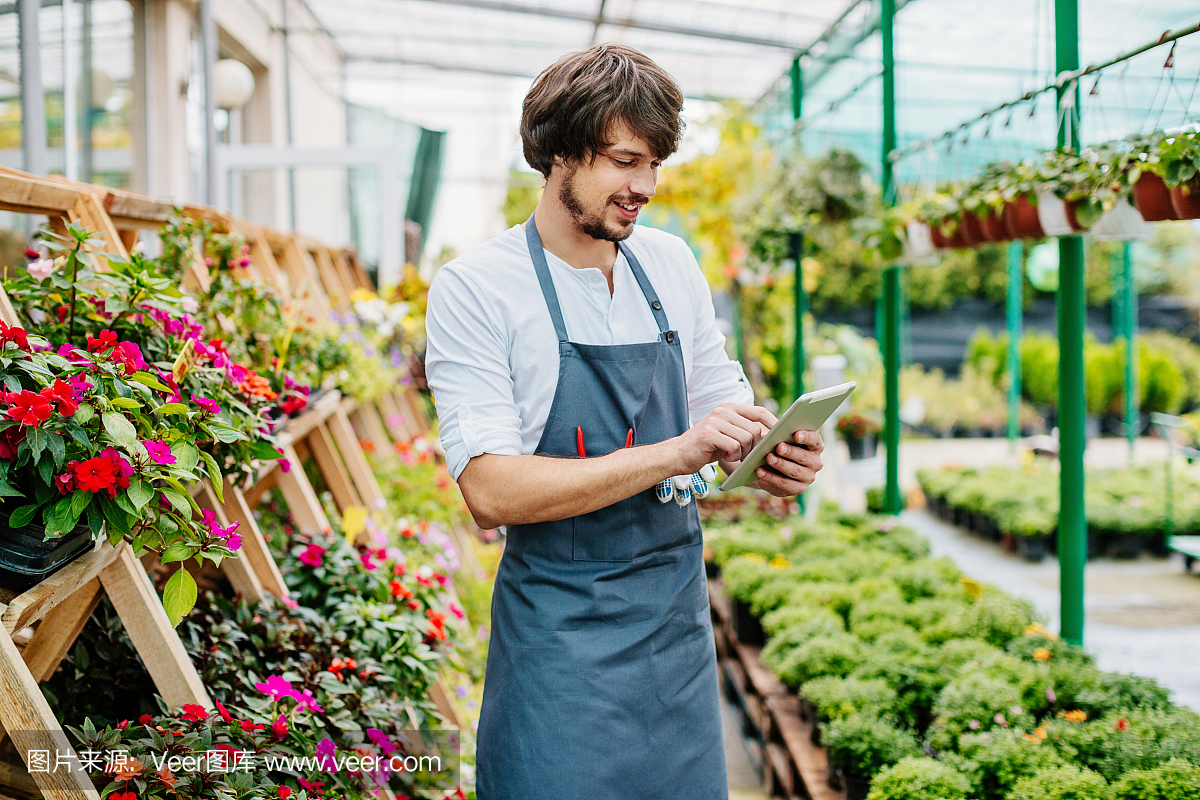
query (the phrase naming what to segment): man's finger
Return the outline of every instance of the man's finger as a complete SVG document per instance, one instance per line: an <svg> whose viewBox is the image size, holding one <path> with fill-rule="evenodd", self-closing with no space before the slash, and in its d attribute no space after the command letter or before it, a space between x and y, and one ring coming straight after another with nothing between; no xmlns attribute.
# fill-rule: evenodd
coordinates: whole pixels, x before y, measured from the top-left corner
<svg viewBox="0 0 1200 800"><path fill-rule="evenodd" d="M824 447L822 438L819 432L815 431L797 431L793 437L796 444L816 452L823 452Z"/></svg>
<svg viewBox="0 0 1200 800"><path fill-rule="evenodd" d="M788 478L771 469L760 468L756 471L759 487L777 496L793 496L803 493L811 483Z"/></svg>
<svg viewBox="0 0 1200 800"><path fill-rule="evenodd" d="M747 418L764 424L769 428L774 426L779 421L771 412L764 407L746 404L731 403L727 404L740 415Z"/></svg>
<svg viewBox="0 0 1200 800"><path fill-rule="evenodd" d="M772 469L786 477L798 480L812 482L816 475L816 465L809 463L782 458L774 453L770 453L767 458L766 463ZM815 454L805 451L801 451L806 457L816 458Z"/></svg>

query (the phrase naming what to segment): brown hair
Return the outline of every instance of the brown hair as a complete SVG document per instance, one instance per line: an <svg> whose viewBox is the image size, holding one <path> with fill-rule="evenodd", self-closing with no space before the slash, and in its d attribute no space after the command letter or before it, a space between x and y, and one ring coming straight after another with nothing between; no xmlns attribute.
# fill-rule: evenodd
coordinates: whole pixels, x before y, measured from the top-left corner
<svg viewBox="0 0 1200 800"><path fill-rule="evenodd" d="M562 57L540 74L524 100L520 130L526 162L548 178L556 155L568 161L595 155L612 144L610 136L614 128L623 123L649 144L659 161L676 152L684 127L680 114L683 103L683 94L671 76L641 52L622 44L601 44Z"/></svg>

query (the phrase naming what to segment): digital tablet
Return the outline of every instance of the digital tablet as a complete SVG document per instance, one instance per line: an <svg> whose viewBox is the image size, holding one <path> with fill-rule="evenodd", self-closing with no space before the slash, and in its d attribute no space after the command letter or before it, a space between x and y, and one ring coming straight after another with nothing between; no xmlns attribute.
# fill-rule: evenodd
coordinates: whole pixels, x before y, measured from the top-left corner
<svg viewBox="0 0 1200 800"><path fill-rule="evenodd" d="M725 491L740 487L757 480L756 470L765 463L766 456L780 443L793 441L794 434L801 430L818 430L822 425L856 387L856 382L849 382L801 395L779 419L779 420L733 472L720 486L721 491Z"/></svg>

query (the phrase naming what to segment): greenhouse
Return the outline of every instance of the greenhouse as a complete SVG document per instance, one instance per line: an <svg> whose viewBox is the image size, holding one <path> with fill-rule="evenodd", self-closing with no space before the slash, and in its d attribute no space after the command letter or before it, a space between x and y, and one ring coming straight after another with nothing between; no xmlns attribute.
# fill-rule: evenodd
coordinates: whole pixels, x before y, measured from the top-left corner
<svg viewBox="0 0 1200 800"><path fill-rule="evenodd" d="M0 800L1195 800L1200 797L1200 42L1200 7L1192 0L806 0L16 0L0 9L0 577Z"/></svg>

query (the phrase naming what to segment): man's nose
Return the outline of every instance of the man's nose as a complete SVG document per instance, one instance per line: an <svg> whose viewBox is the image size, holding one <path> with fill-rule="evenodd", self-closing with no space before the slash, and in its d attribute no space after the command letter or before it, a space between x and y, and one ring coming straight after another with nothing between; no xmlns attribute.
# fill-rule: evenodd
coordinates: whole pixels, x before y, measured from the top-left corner
<svg viewBox="0 0 1200 800"><path fill-rule="evenodd" d="M647 198L653 197L656 191L657 177L657 170L651 167L648 167L637 171L633 177L628 187L631 194L637 195L641 195Z"/></svg>

